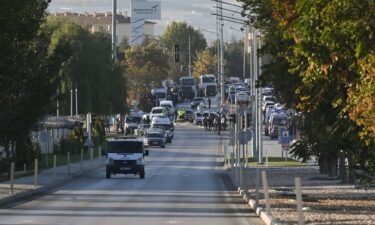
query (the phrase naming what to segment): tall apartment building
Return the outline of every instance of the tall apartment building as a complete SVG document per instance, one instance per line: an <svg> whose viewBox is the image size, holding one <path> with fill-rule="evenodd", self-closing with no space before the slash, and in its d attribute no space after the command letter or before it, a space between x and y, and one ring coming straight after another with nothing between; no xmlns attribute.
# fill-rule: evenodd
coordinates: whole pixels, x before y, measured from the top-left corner
<svg viewBox="0 0 375 225"><path fill-rule="evenodd" d="M112 32L112 12L100 13L78 13L67 12L63 13L55 13L51 15L53 16L66 18L87 28L91 33L100 32L105 32L111 34ZM117 32L117 44L119 45L125 36L129 42L130 38L131 32L131 19L126 13L118 13L116 16L116 20L117 24L116 28ZM147 21L145 23L144 30L145 36L154 36L154 28L155 22Z"/></svg>

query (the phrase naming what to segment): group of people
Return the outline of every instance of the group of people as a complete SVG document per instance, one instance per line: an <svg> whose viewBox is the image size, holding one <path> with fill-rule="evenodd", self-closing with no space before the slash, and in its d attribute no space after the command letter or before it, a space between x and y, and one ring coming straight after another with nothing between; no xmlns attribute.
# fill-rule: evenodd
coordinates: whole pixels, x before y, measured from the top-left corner
<svg viewBox="0 0 375 225"><path fill-rule="evenodd" d="M203 119L203 125L206 131L212 131L210 130L217 131L218 133L219 136L221 131L226 129L226 118L225 114L219 113L217 114L212 114L208 115L206 114Z"/></svg>

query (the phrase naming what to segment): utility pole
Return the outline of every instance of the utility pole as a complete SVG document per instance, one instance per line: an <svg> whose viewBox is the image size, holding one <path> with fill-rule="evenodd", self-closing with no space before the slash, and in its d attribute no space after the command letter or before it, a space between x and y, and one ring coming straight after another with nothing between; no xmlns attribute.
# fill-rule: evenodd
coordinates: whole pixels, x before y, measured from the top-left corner
<svg viewBox="0 0 375 225"><path fill-rule="evenodd" d="M219 13L219 4L220 3L216 2L216 15L217 13L216 20L216 29L217 41L216 45L217 43L216 49L217 47L217 76L219 83L220 84L221 84L220 69L221 68L220 61L220 56L221 52L220 45L220 28Z"/></svg>
<svg viewBox="0 0 375 225"><path fill-rule="evenodd" d="M76 115L80 114L78 112L78 90L77 83L76 81L75 90L75 100L76 114Z"/></svg>
<svg viewBox="0 0 375 225"><path fill-rule="evenodd" d="M73 88L72 83L71 81L70 94L70 115L72 118L73 114Z"/></svg>
<svg viewBox="0 0 375 225"><path fill-rule="evenodd" d="M246 32L245 25L244 23L244 28L242 30L244 34L243 43L244 41L243 56L243 80L245 83L246 71L246 45L247 47L246 43L246 39L247 41L246 36L247 35Z"/></svg>
<svg viewBox="0 0 375 225"><path fill-rule="evenodd" d="M59 89L57 89L56 95L57 93L56 98L56 116L59 117Z"/></svg>
<svg viewBox="0 0 375 225"><path fill-rule="evenodd" d="M223 106L225 102L224 83L224 62L223 64L224 58L224 45L223 28L224 24L223 19L223 15L222 2L219 3L220 11L220 54L220 83L221 101L221 106Z"/></svg>
<svg viewBox="0 0 375 225"><path fill-rule="evenodd" d="M189 33L188 41L189 55L189 76L191 77L192 76L191 69L191 46L190 35Z"/></svg>
<svg viewBox="0 0 375 225"><path fill-rule="evenodd" d="M259 126L258 124L259 132L258 140L259 158L259 163L263 163L263 142L262 138L263 126L263 119L262 100L262 88L259 87L259 104L258 108L259 112L259 121L258 119ZM257 74L258 80L259 80L261 73L261 64L262 66L261 56L260 58L257 52L257 70L258 76ZM260 49L261 45L261 37L259 31L256 32L257 44L257 50ZM259 41L258 39L259 37Z"/></svg>
<svg viewBox="0 0 375 225"><path fill-rule="evenodd" d="M113 2L112 7L113 5L112 14L112 58L115 62L117 59L117 46L116 41L117 43L116 32L116 26L117 8L117 0L113 0Z"/></svg>

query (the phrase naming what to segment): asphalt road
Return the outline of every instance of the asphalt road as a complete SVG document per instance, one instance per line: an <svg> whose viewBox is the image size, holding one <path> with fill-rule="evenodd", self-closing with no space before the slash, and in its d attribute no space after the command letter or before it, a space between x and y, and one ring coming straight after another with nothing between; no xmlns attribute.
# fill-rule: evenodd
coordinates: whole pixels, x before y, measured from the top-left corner
<svg viewBox="0 0 375 225"><path fill-rule="evenodd" d="M183 124L176 127L173 143L167 145L165 149L157 148L150 148L150 156L146 158L146 179L142 180L132 175L120 175L112 176L112 179L105 179L104 166L80 177L51 193L28 202L22 203L9 208L0 209L0 224L85 224L89 225L100 224L114 225L118 224L137 225L185 224L192 225L196 224L235 225L250 224L254 225L263 223L250 210L231 184L222 166L218 135L193 126L188 124Z"/></svg>

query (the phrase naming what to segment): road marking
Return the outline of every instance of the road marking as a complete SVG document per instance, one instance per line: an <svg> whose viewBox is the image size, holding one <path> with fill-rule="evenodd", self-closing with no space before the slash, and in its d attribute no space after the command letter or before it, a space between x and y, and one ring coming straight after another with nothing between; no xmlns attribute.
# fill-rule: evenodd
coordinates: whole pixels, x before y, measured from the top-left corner
<svg viewBox="0 0 375 225"><path fill-rule="evenodd" d="M176 221L172 220L165 222L165 224L180 224L181 222Z"/></svg>

